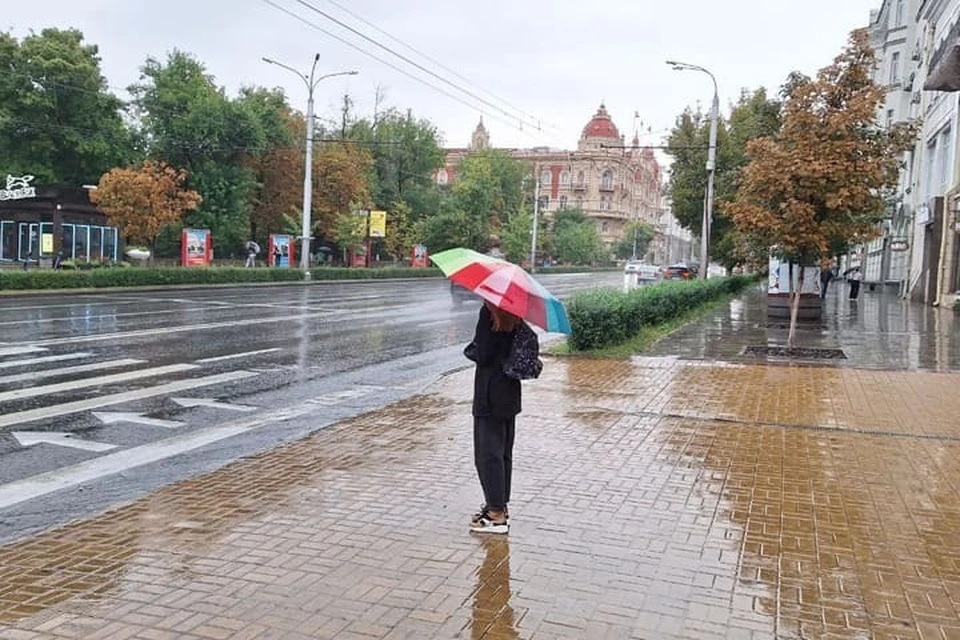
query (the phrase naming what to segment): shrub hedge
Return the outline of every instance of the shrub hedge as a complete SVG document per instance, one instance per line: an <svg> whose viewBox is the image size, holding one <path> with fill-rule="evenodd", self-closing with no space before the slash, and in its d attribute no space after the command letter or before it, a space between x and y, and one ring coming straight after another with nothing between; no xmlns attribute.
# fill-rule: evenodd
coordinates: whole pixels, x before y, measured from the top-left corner
<svg viewBox="0 0 960 640"><path fill-rule="evenodd" d="M616 289L601 289L575 294L566 304L572 330L568 345L575 351L592 350L623 343L635 337L642 328L667 322L704 303L730 293L738 293L757 280L752 276L733 276L724 278L671 282L635 289L627 293Z"/></svg>
<svg viewBox="0 0 960 640"><path fill-rule="evenodd" d="M290 269L226 267L192 268L172 267L118 267L73 270L31 269L26 271L11 269L0 269L0 290L41 290L169 285L197 285L265 282L289 282L303 280L303 273L298 269ZM442 274L435 268L422 269L404 268L360 269L323 267L312 270L311 274L312 280L331 280L388 279L418 277L437 277Z"/></svg>

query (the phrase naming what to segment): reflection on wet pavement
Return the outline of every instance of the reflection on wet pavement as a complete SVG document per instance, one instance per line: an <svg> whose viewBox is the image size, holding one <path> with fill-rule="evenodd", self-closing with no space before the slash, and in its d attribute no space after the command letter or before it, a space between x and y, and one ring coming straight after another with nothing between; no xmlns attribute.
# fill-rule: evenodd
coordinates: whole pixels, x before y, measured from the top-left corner
<svg viewBox="0 0 960 640"><path fill-rule="evenodd" d="M59 638L113 637L492 638L947 638L960 636L960 480L960 374L816 367L796 368L698 362L649 357L630 362L550 359L543 377L527 387L515 454L516 473L509 539L470 536L468 517L480 499L472 463L468 371L449 376L421 396L340 424L303 440L166 489L109 513L0 548L0 637Z"/></svg>

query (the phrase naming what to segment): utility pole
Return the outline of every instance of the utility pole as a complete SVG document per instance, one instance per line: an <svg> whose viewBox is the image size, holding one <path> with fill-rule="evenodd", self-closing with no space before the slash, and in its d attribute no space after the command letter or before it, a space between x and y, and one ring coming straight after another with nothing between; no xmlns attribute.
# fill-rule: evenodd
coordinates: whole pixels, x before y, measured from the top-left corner
<svg viewBox="0 0 960 640"><path fill-rule="evenodd" d="M346 71L327 74L315 78L316 67L320 57L318 52L314 58L309 76L292 67L265 57L261 59L267 63L283 68L297 75L306 85L308 96L306 116L305 157L304 165L303 198L301 220L301 246L300 267L303 271L305 279L309 280L311 276L309 269L311 231L312 191L313 142L314 132L314 91L318 83L327 78L345 75L356 75L358 71Z"/></svg>
<svg viewBox="0 0 960 640"><path fill-rule="evenodd" d="M701 237L700 278L707 279L709 264L709 243L712 220L714 197L714 177L716 165L717 134L719 111L718 87L715 76L706 68L696 65L675 61L668 60L667 64L675 70L690 70L702 72L710 76L714 87L714 93L712 103L708 157L706 165L707 177L706 195L702 223Z"/></svg>
<svg viewBox="0 0 960 640"><path fill-rule="evenodd" d="M538 223L540 196L540 181L539 176L536 176L534 200L533 221L531 236L530 270L532 274L536 272L536 263L537 241Z"/></svg>

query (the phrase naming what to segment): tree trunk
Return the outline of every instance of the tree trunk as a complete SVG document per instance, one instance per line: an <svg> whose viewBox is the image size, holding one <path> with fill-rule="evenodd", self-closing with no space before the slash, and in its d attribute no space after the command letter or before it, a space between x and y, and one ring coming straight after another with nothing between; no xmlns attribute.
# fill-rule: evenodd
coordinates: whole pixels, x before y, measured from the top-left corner
<svg viewBox="0 0 960 640"><path fill-rule="evenodd" d="M805 270L801 263L796 290L794 289L793 282L793 262L790 266L791 296L791 309L789 330L788 337L788 349L794 348L794 344L799 308L804 282Z"/></svg>

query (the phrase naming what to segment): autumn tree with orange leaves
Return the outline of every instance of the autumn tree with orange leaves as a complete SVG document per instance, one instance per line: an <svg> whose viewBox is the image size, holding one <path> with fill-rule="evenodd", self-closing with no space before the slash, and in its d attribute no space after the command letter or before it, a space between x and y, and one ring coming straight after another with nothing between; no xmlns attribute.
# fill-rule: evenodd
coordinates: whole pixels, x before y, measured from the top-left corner
<svg viewBox="0 0 960 640"><path fill-rule="evenodd" d="M119 229L122 236L127 244L144 245L154 249L157 238L165 227L179 222L185 212L194 210L201 204L202 198L197 192L185 188L187 173L163 163L148 161L138 168L116 168L102 176L96 189L90 192L91 201L99 207Z"/></svg>
<svg viewBox="0 0 960 640"><path fill-rule="evenodd" d="M796 85L784 103L782 128L777 136L754 139L746 147L751 162L745 167L735 199L724 208L734 222L744 246L772 251L782 259L800 267L799 288L790 290L791 313L788 346L793 347L805 266L815 266L835 255L846 251L850 245L875 238L898 179L902 153L914 144L916 125L903 123L884 128L877 123L877 111L886 94L872 79L876 59L865 30L852 31L847 46L831 65L821 70L815 80Z"/></svg>

